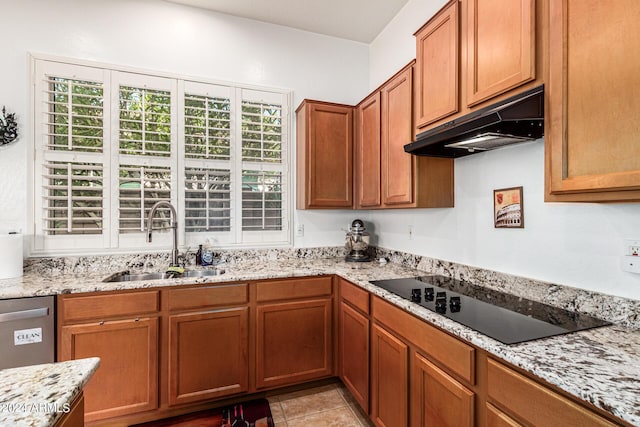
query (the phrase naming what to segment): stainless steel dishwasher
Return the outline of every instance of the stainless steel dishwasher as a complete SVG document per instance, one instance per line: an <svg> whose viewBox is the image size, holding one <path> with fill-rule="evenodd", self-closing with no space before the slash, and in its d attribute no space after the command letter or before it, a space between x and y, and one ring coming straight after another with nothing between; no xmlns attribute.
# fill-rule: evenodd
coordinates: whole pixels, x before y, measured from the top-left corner
<svg viewBox="0 0 640 427"><path fill-rule="evenodd" d="M0 369L54 362L55 354L55 304L53 295L43 297L32 297L0 300Z"/></svg>

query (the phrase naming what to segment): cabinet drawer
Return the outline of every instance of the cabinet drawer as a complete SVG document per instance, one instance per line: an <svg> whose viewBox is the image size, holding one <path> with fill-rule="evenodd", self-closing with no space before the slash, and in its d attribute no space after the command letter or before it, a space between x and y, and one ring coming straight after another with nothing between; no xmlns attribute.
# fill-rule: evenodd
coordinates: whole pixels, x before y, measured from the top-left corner
<svg viewBox="0 0 640 427"><path fill-rule="evenodd" d="M340 279L340 292L341 298L363 312L369 314L369 292L361 288L346 281L347 280Z"/></svg>
<svg viewBox="0 0 640 427"><path fill-rule="evenodd" d="M108 317L120 317L120 316L148 314L159 310L159 291L137 291L135 292L84 295L80 296L65 296L61 297L62 306L61 313L63 322L68 322L92 319L100 319Z"/></svg>
<svg viewBox="0 0 640 427"><path fill-rule="evenodd" d="M300 298L323 296L330 296L332 293L332 277L321 276L323 277L313 277L262 281L257 283L257 301L261 302L287 299L288 300Z"/></svg>
<svg viewBox="0 0 640 427"><path fill-rule="evenodd" d="M474 348L465 344L421 320L386 302L376 297L373 301L373 311L374 319L384 324L414 344L421 350L464 380L470 384L475 384L475 352Z"/></svg>
<svg viewBox="0 0 640 427"><path fill-rule="evenodd" d="M248 302L248 285L244 284L238 284L234 285L221 285L180 289L174 289L167 291L168 297L168 305L170 310L177 310L194 309L208 307L236 305L244 304Z"/></svg>
<svg viewBox="0 0 640 427"><path fill-rule="evenodd" d="M587 409L496 361L488 359L488 385L487 389L489 398L503 408L528 424L534 425L557 426L614 426L614 424Z"/></svg>

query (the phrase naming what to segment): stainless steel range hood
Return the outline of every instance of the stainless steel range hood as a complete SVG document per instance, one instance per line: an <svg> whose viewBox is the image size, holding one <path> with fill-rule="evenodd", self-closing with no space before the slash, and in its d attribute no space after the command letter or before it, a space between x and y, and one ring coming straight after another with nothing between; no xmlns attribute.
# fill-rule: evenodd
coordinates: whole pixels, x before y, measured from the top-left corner
<svg viewBox="0 0 640 427"><path fill-rule="evenodd" d="M517 143L535 140L543 136L544 132L544 87L540 86L526 91L502 101L446 123L417 135L416 141L403 146L406 152L417 155L454 158L494 149Z"/></svg>

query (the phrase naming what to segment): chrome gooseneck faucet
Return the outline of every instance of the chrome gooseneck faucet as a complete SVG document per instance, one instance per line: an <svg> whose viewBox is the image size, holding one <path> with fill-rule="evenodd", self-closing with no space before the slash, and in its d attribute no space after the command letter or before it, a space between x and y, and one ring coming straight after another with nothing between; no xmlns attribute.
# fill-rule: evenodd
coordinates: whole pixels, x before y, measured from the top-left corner
<svg viewBox="0 0 640 427"><path fill-rule="evenodd" d="M170 218L171 222L169 228L173 228L173 234L172 257L171 266L178 266L177 232L177 215L176 210L172 204L166 201L159 201L153 205L149 212L147 222L147 242L152 242L152 229L153 231L152 222L153 218L157 209L163 206L169 207L171 214Z"/></svg>

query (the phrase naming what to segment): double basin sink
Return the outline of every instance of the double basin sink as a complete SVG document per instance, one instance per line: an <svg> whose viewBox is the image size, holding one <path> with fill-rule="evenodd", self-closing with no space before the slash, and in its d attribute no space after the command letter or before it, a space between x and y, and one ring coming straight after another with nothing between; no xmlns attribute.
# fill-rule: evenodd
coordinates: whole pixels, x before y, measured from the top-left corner
<svg viewBox="0 0 640 427"><path fill-rule="evenodd" d="M159 272L137 273L131 273L127 271L115 273L103 279L103 282L111 283L114 282L139 281L168 279L185 278L194 278L216 276L221 275L225 273L225 269L218 267L214 269L198 270L186 270L182 273L172 272Z"/></svg>

